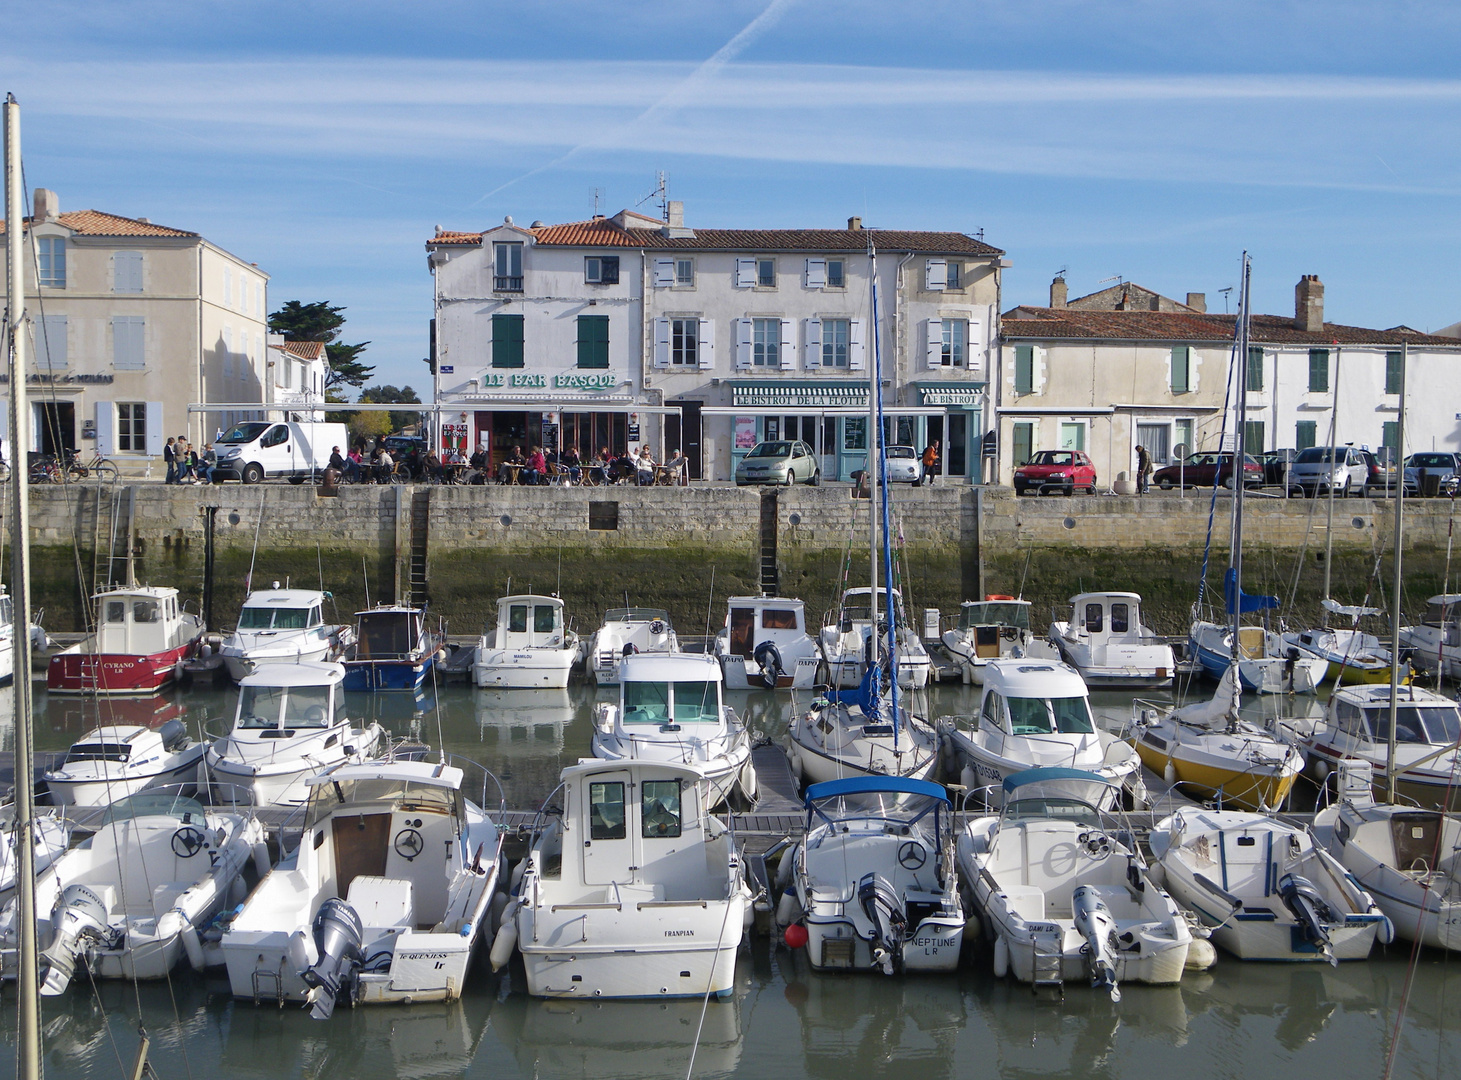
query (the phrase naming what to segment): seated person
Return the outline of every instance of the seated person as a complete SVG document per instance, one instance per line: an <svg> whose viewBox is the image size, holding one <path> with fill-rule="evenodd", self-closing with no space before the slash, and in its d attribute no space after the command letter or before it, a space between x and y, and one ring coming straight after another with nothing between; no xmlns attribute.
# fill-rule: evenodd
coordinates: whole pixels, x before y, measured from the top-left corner
<svg viewBox="0 0 1461 1080"><path fill-rule="evenodd" d="M569 446L559 457L559 464L567 472L570 482L577 483L581 475L581 462L575 446Z"/></svg>
<svg viewBox="0 0 1461 1080"><path fill-rule="evenodd" d="M648 446L642 446L635 463L637 481L640 486L646 486L654 484L656 464Z"/></svg>
<svg viewBox="0 0 1461 1080"><path fill-rule="evenodd" d="M428 451L423 460L424 478L431 482L440 483L446 482L444 466L440 458L432 451Z"/></svg>
<svg viewBox="0 0 1461 1080"><path fill-rule="evenodd" d="M499 483L510 484L518 482L517 474L519 470L512 467L515 466L522 467L525 463L521 446L513 446L511 452L498 467L497 478Z"/></svg>
<svg viewBox="0 0 1461 1080"><path fill-rule="evenodd" d="M664 470L667 483L671 485L679 484L684 477L687 460L683 452L677 449L664 464Z"/></svg>
<svg viewBox="0 0 1461 1080"><path fill-rule="evenodd" d="M591 482L597 484L605 484L610 483L612 462L608 449L604 447L595 455L589 474Z"/></svg>
<svg viewBox="0 0 1461 1080"><path fill-rule="evenodd" d="M382 448L372 454L372 460L374 476L377 483L389 483L395 468L395 464L390 452Z"/></svg>
<svg viewBox="0 0 1461 1080"><path fill-rule="evenodd" d="M528 457L520 478L521 484L534 485L545 484L547 480L547 462L541 447L535 446L532 452Z"/></svg>

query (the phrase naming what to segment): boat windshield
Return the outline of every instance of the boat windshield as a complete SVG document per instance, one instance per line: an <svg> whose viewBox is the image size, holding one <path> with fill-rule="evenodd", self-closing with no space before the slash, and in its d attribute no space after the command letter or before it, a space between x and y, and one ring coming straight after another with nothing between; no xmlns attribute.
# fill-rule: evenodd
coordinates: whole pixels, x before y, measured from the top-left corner
<svg viewBox="0 0 1461 1080"><path fill-rule="evenodd" d="M1092 734L1095 730L1087 699L1082 697L1048 699L1038 698L1007 698L1012 735L1067 734Z"/></svg>
<svg viewBox="0 0 1461 1080"><path fill-rule="evenodd" d="M1068 820L1098 826L1103 825L1100 813L1088 803L1076 799L1053 797L1021 798L1007 804L1002 815L1008 821L1019 821L1037 819L1049 819Z"/></svg>
<svg viewBox="0 0 1461 1080"><path fill-rule="evenodd" d="M73 745L67 753L65 764L89 761L105 761L119 763L128 762L131 747L126 744L97 742L99 743L78 743Z"/></svg>
<svg viewBox="0 0 1461 1080"><path fill-rule="evenodd" d="M1454 743L1461 739L1461 719L1456 706L1401 706L1397 710L1396 743L1407 743L1441 745ZM1389 709L1388 704L1380 708L1368 711L1367 716L1374 741L1389 743Z"/></svg>
<svg viewBox="0 0 1461 1080"><path fill-rule="evenodd" d="M947 805L944 800L923 795L899 792L854 792L814 801L810 806L811 815L828 823L842 823L861 819L884 820L895 823L900 831L920 825L933 812L933 831L938 832L938 811Z"/></svg>
<svg viewBox="0 0 1461 1080"><path fill-rule="evenodd" d="M414 784L385 777L373 777L366 779L320 783L313 787L306 816L305 829L310 828L344 804L363 806L370 804L383 804L400 807L407 812L458 815L460 792L452 788L435 785Z"/></svg>
<svg viewBox="0 0 1461 1080"><path fill-rule="evenodd" d="M998 602L968 604L962 608L960 626L961 630L983 625L996 625L1013 626L1023 630L1029 630L1029 605L1020 603Z"/></svg>
<svg viewBox="0 0 1461 1080"><path fill-rule="evenodd" d="M135 818L163 816L175 818L185 823L195 822L201 823L206 820L205 810L197 800L164 790L149 790L120 799L109 806L98 828L114 823Z"/></svg>
<svg viewBox="0 0 1461 1080"><path fill-rule="evenodd" d="M280 608L246 607L241 610L238 630L303 629L310 627L310 608Z"/></svg>
<svg viewBox="0 0 1461 1080"><path fill-rule="evenodd" d="M664 609L643 608L610 608L606 613L605 622L649 622L657 620L668 622L668 614Z"/></svg>
<svg viewBox="0 0 1461 1080"><path fill-rule="evenodd" d="M298 686L292 687L248 686L241 689L236 727L243 729L261 729L266 728L299 729L322 728L330 725L330 686Z"/></svg>
<svg viewBox="0 0 1461 1080"><path fill-rule="evenodd" d="M358 659L396 659L408 657L413 649L413 617L410 612L397 612L367 613L360 615L357 655Z"/></svg>
<svg viewBox="0 0 1461 1080"><path fill-rule="evenodd" d="M716 722L719 718L719 685L713 681L675 682L631 681L623 683L624 722L630 724L648 724Z"/></svg>

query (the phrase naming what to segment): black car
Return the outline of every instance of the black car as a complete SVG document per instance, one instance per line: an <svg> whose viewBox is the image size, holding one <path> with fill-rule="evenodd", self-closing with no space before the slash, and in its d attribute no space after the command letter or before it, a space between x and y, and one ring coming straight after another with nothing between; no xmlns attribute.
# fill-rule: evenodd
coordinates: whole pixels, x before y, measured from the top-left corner
<svg viewBox="0 0 1461 1080"><path fill-rule="evenodd" d="M1263 472L1263 486L1283 486L1286 482L1288 473L1298 452L1296 449L1286 448L1264 452L1259 459Z"/></svg>

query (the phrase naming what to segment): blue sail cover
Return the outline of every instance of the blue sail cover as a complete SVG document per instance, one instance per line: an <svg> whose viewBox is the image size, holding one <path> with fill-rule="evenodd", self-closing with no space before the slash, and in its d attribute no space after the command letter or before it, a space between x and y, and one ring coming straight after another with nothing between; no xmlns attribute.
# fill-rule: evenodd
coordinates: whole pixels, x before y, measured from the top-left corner
<svg viewBox="0 0 1461 1080"><path fill-rule="evenodd" d="M1241 598L1240 614L1269 609L1276 609L1279 605L1279 600L1276 596L1239 594L1236 571L1230 567L1225 574L1224 590L1227 614L1233 615Z"/></svg>
<svg viewBox="0 0 1461 1080"><path fill-rule="evenodd" d="M869 720L877 721L881 716L881 707L882 689L880 684L881 665L875 662L868 665L865 675L857 687L844 690L829 690L826 695L829 702L859 706Z"/></svg>

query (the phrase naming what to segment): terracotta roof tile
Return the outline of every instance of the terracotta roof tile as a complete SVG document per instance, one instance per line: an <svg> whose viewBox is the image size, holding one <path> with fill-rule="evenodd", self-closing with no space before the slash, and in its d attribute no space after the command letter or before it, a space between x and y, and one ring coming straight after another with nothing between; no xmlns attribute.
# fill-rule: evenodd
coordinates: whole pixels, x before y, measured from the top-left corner
<svg viewBox="0 0 1461 1080"><path fill-rule="evenodd" d="M134 237L157 237L198 238L198 233L176 229L93 210L82 210L59 214L57 219L59 223L82 235ZM0 220L0 235L5 232L5 223ZM32 219L28 217L25 222L31 223Z"/></svg>
<svg viewBox="0 0 1461 1080"><path fill-rule="evenodd" d="M325 343L313 341L286 341L275 347L285 352L306 360L317 360L325 356Z"/></svg>
<svg viewBox="0 0 1461 1080"><path fill-rule="evenodd" d="M1232 314L1137 311L1098 311L1022 306L1007 311L1001 325L1005 339L1082 339L1186 341L1227 344L1233 340L1237 316ZM1326 323L1322 332L1299 331L1291 316L1253 315L1250 324L1250 337L1256 343L1278 345L1398 345L1402 343L1457 346L1456 339L1420 333L1405 327L1382 330Z"/></svg>

